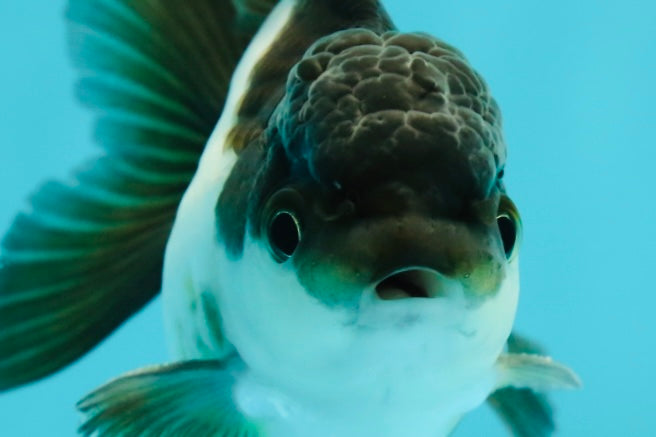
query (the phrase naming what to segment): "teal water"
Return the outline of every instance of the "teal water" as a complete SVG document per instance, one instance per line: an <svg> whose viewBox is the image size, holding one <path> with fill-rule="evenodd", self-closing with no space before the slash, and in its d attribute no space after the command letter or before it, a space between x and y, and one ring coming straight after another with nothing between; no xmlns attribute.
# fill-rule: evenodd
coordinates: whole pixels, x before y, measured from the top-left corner
<svg viewBox="0 0 656 437"><path fill-rule="evenodd" d="M523 216L522 293L516 325L521 332L541 341L555 357L576 369L586 385L582 391L555 394L561 436L586 436L651 435L656 426L653 410L656 327L653 316L656 298L652 277L656 263L656 214L653 173L656 162L656 142L653 132L656 116L656 6L647 1L485 1L387 0L388 10L402 31L419 30L432 33L460 48L487 80L502 108L510 153L506 183ZM74 101L72 88L75 77L66 55L63 15L64 0L0 2L0 228L5 229L27 195L43 178L64 176L71 167L96 153L91 140L91 116ZM0 396L0 436L72 436L79 420L73 406L78 398L101 383L130 369L167 360L158 300L81 361L45 381ZM455 436L505 436L504 429L487 408L478 409L464 420Z"/></svg>

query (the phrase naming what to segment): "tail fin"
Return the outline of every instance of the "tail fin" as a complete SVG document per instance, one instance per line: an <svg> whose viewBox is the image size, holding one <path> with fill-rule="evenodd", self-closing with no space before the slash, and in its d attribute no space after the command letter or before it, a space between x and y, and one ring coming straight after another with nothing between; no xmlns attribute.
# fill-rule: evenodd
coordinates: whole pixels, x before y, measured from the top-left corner
<svg viewBox="0 0 656 437"><path fill-rule="evenodd" d="M33 381L56 371L83 355L159 292L164 248L179 202L196 169L201 152L221 112L232 72L265 11L276 2L263 0L244 1L188 0L183 5L177 0L144 1L130 0L69 0L68 14L72 55L81 76L77 88L81 101L98 111L96 138L106 153L76 173L69 183L48 182L32 197L28 209L17 217L1 244L0 259L0 391ZM252 12L248 29L239 26L238 9Z"/></svg>

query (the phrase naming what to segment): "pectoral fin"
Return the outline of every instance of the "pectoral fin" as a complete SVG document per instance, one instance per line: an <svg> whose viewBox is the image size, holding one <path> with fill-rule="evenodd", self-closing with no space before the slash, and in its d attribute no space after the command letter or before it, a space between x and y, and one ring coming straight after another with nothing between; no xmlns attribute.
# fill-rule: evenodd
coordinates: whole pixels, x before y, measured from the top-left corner
<svg viewBox="0 0 656 437"><path fill-rule="evenodd" d="M78 403L78 407L85 415L87 420L78 431L85 436L138 436L142 437L173 436L254 437L258 436L257 426L246 419L239 411L233 401L232 394L236 370L229 364L214 360L201 361L190 361L139 370L121 377L96 390Z"/></svg>
<svg viewBox="0 0 656 437"><path fill-rule="evenodd" d="M546 394L542 393L548 390L578 388L581 384L577 375L567 367L554 361L550 358L543 355L543 351L540 346L513 333L508 340L508 353L501 356L496 364L499 375L497 389L488 399L489 404L497 413L516 437L544 437L552 435L555 429L554 414L553 409Z"/></svg>
<svg viewBox="0 0 656 437"><path fill-rule="evenodd" d="M497 367L500 375L498 383L498 388L512 387L521 389L526 388L541 392L546 391L560 389L573 389L581 387L581 383L578 377L572 370L565 366L554 361L549 357L538 355L519 353L502 354L497 361Z"/></svg>

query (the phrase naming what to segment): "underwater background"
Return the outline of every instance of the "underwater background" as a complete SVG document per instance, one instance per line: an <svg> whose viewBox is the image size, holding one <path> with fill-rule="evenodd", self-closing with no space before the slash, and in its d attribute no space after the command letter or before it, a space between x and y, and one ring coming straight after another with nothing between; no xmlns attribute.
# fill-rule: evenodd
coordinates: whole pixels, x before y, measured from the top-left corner
<svg viewBox="0 0 656 437"><path fill-rule="evenodd" d="M585 385L581 391L554 393L560 436L646 436L655 433L656 347L656 174L656 3L636 0L613 1L463 0L386 0L387 9L401 31L426 31L458 47L487 81L502 110L509 155L505 184L522 214L524 228L521 264L522 289L516 324L517 331L541 342L553 357L577 370ZM75 101L72 88L76 77L67 57L64 16L65 0L0 0L0 228L4 233L16 211L25 206L25 198L44 178L65 177L71 168L98 153L92 141L92 115ZM156 300L82 360L44 381L0 395L0 436L73 436L79 422L74 403L91 389L128 370L167 360L161 317L161 302ZM507 436L503 426L487 406L466 416L454 436Z"/></svg>

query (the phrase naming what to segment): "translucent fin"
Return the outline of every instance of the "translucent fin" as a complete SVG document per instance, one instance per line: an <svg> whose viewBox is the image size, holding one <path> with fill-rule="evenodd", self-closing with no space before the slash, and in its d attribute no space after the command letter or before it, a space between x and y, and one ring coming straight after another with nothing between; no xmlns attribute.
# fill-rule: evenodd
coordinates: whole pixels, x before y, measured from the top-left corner
<svg viewBox="0 0 656 437"><path fill-rule="evenodd" d="M31 208L17 217L2 243L2 264L0 274L0 391L41 377L65 365L84 353L149 300L159 289L163 245L166 240L178 197L173 188L163 184L140 194L138 177L125 173L118 163L105 156L77 175L74 182L67 184L52 182L43 186L31 199Z"/></svg>
<svg viewBox="0 0 656 437"><path fill-rule="evenodd" d="M504 387L527 388L540 392L545 391L563 389L573 389L581 387L581 383L577 375L570 369L564 365L554 361L549 357L538 355L521 353L517 354L512 353L503 355L496 361L501 374L499 385L500 388Z"/></svg>
<svg viewBox="0 0 656 437"><path fill-rule="evenodd" d="M78 431L85 436L95 435L104 437L119 436L224 436L245 437L258 435L257 426L247 421L233 403L232 396L234 377L229 367L218 361L190 361L140 370L117 379L100 388L79 402L78 407L85 415L87 420Z"/></svg>
<svg viewBox="0 0 656 437"><path fill-rule="evenodd" d="M502 369L502 376L499 384L502 388L497 390L488 398L488 402L508 427L514 436L523 437L544 437L551 436L555 430L554 411L549 399L542 391L560 388L575 388L580 386L580 382L577 376L569 369L542 355L544 352L540 346L513 333L508 340L508 354L501 357L499 365Z"/></svg>
<svg viewBox="0 0 656 437"><path fill-rule="evenodd" d="M164 248L178 204L196 168L201 152L220 115L231 75L251 35L236 24L236 11L231 1L187 0L183 8L178 0L70 0L67 13L72 55L80 76L77 91L82 101L98 113L96 136L105 154L77 172L69 183L48 182L32 198L28 209L17 217L3 241L0 256L0 391L44 377L80 357L159 292Z"/></svg>

